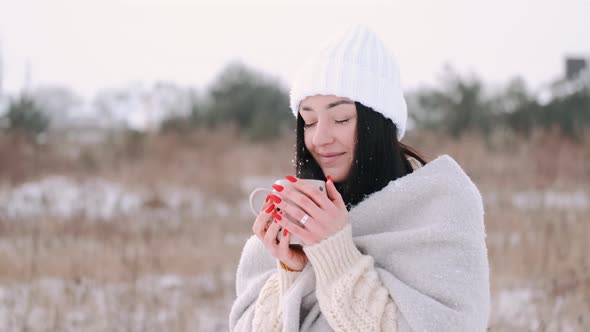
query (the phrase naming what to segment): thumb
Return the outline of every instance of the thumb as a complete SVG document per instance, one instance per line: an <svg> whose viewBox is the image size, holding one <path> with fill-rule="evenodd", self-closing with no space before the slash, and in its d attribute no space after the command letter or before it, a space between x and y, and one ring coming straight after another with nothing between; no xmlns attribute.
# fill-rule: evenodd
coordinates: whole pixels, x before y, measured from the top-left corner
<svg viewBox="0 0 590 332"><path fill-rule="evenodd" d="M331 177L329 175L326 184L326 189L328 197L335 205L341 208L347 207L346 206L341 195L336 188L334 183Z"/></svg>

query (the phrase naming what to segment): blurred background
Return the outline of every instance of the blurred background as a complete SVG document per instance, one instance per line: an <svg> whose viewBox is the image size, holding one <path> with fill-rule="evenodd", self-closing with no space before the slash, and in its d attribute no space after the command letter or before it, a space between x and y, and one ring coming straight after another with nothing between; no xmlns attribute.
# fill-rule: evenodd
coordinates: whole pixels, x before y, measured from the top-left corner
<svg viewBox="0 0 590 332"><path fill-rule="evenodd" d="M370 25L397 56L409 109L409 129L403 142L422 152L429 161L444 153L454 157L480 189L484 201L491 274L492 308L490 326L491 331L590 331L590 216L590 1L446 1L442 2L330 1L217 1L139 0L67 1L0 0L0 331L227 331L229 310L235 295L235 272L243 244L250 235L253 219L247 204L248 193L257 186L269 186L275 178L293 174L294 120L288 107L289 81L305 57L325 40L357 21Z"/></svg>

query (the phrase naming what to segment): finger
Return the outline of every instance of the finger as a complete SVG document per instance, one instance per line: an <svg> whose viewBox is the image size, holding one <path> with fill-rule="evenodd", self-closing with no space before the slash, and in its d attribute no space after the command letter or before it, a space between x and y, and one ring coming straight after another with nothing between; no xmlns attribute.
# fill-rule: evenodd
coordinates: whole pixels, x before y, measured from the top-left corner
<svg viewBox="0 0 590 332"><path fill-rule="evenodd" d="M328 176L328 180L326 183L326 189L328 198L338 207L342 208L346 208L346 204L345 204L341 195L338 191L333 181L330 176Z"/></svg>
<svg viewBox="0 0 590 332"><path fill-rule="evenodd" d="M291 238L291 233L287 231L288 232L284 232L284 230L280 230L283 231L283 235L280 240L279 243L279 252L282 258L283 257L289 257L290 251L289 253L290 249L289 246Z"/></svg>
<svg viewBox="0 0 590 332"><path fill-rule="evenodd" d="M280 225L290 233L300 239L306 243L310 243L313 237L313 234L307 230L291 222L282 215L280 219L275 217L275 219L278 223Z"/></svg>
<svg viewBox="0 0 590 332"><path fill-rule="evenodd" d="M284 188L280 194L278 193L272 198L278 208L282 210L286 210L295 220L300 220L306 214L318 220L323 220L324 219L325 212L320 208L311 200L308 197L301 193L289 188Z"/></svg>
<svg viewBox="0 0 590 332"><path fill-rule="evenodd" d="M289 220L289 222L293 223L311 232L315 232L319 229L325 228L315 220L329 220L325 218L321 219L316 219L312 216L308 214L297 206L287 203L282 202L279 206L281 207L281 212L285 212L280 216ZM306 224L304 226L299 222L307 215L308 217ZM321 215L326 214L320 210Z"/></svg>
<svg viewBox="0 0 590 332"><path fill-rule="evenodd" d="M271 216L260 228L259 226L258 230L254 233L261 241L264 241L265 234L267 233L269 225L272 223L273 219Z"/></svg>
<svg viewBox="0 0 590 332"><path fill-rule="evenodd" d="M263 241L265 245L273 255L277 253L278 247L278 243L277 236L281 228L281 225L277 223L277 219L275 218L273 222L271 222L265 235L264 234L264 239Z"/></svg>
<svg viewBox="0 0 590 332"><path fill-rule="evenodd" d="M262 206L259 211L259 213L261 213L267 209L272 203L273 205L273 202L267 197L265 202Z"/></svg>
<svg viewBox="0 0 590 332"><path fill-rule="evenodd" d="M310 198L315 204L317 206L324 209L328 206L332 205L330 200L327 197L326 193L324 192L318 187L310 183L303 181L299 181L297 178L290 176L285 177L290 181L295 189L297 189L293 191L298 191L302 193L306 196Z"/></svg>
<svg viewBox="0 0 590 332"><path fill-rule="evenodd" d="M269 222L271 221L272 217L272 212L274 212L274 204L271 203L267 208L267 209L259 214L254 223L252 227L253 232L258 238L262 240L264 236L265 231L264 229Z"/></svg>

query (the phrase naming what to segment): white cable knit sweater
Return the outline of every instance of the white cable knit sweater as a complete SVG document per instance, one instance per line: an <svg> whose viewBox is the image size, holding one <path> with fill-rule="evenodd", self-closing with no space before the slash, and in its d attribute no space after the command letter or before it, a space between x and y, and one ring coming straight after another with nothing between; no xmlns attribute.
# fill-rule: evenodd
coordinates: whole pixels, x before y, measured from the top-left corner
<svg viewBox="0 0 590 332"><path fill-rule="evenodd" d="M333 236L315 245L303 248L310 262L302 272L286 272L266 251L263 245L254 237L246 243L237 273L237 297L230 315L230 329L234 331L397 331L480 331L486 329L489 309L489 274L483 222L483 207L478 190L452 158L445 154L413 173L392 182L382 190L368 197L350 211L350 224Z"/></svg>

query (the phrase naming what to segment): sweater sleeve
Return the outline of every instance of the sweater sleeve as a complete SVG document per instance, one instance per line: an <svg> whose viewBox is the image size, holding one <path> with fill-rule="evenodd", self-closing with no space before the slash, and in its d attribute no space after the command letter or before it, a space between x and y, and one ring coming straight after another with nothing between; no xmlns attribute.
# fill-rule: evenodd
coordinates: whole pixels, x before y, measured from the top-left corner
<svg viewBox="0 0 590 332"><path fill-rule="evenodd" d="M355 246L352 239L351 226L347 225L344 229L315 245L303 248L314 269L316 277L316 294L322 313L326 318L333 329L337 331L397 331L396 307L395 303L382 283L374 266L374 260L371 256L363 255Z"/></svg>
<svg viewBox="0 0 590 332"><path fill-rule="evenodd" d="M254 317L252 323L252 331L282 331L282 315L280 301L285 293L297 277L302 272L292 272L284 270L277 260L277 271L271 275L261 290L258 297L255 308Z"/></svg>

